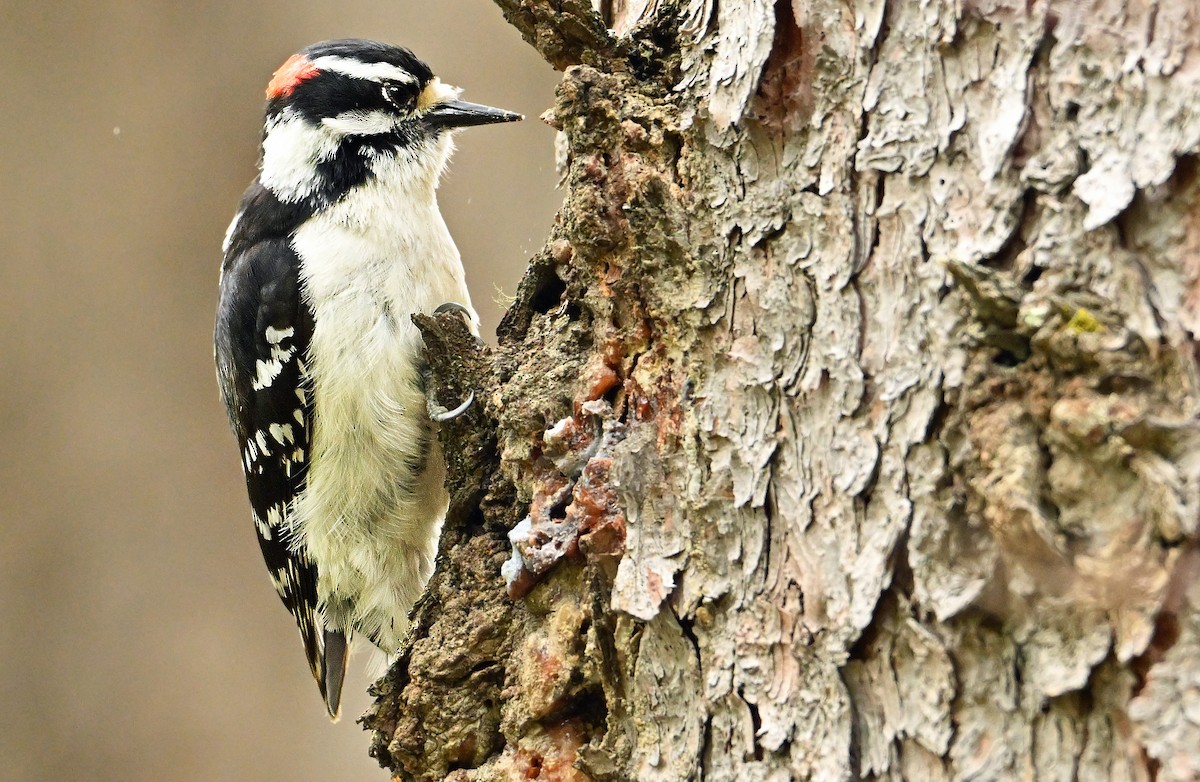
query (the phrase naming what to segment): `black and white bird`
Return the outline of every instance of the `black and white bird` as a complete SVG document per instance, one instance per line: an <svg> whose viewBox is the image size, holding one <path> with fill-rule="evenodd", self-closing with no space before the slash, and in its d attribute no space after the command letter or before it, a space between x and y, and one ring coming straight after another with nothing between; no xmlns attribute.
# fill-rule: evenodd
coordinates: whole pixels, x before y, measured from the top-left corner
<svg viewBox="0 0 1200 782"><path fill-rule="evenodd" d="M437 535L449 500L443 485L445 467L422 385L422 342L410 316L456 302L477 329L458 252L439 211L434 190L453 150L452 133L457 128L522 119L518 114L463 101L406 48L354 39L320 42L287 59L268 84L259 176L247 190L225 238L215 336L218 383L239 443L255 528L274 587L298 624L309 664L332 718L338 715L349 640L361 635L389 654L396 651L406 630L408 613L432 571Z"/></svg>

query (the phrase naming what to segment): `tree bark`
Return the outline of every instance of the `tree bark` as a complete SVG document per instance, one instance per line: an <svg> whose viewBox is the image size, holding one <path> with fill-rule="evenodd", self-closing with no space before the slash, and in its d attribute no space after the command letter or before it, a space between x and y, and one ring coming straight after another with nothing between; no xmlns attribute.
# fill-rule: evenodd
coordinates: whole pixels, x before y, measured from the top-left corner
<svg viewBox="0 0 1200 782"><path fill-rule="evenodd" d="M564 75L549 122L561 130L566 202L501 327L496 351L477 348L455 318L420 319L435 377L451 399L475 388L478 405L442 430L453 496L436 573L414 616L414 633L364 721L374 733L373 754L402 780L1194 779L1200 777L1200 468L1196 340L1200 315L1200 12L1192 2L908 2L640 0L497 0L510 22Z"/></svg>

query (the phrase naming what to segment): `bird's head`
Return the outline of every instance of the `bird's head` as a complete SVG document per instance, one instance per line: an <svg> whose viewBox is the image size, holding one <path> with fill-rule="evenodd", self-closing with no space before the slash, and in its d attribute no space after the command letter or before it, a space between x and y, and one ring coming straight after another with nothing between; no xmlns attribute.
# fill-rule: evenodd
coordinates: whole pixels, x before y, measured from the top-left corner
<svg viewBox="0 0 1200 782"><path fill-rule="evenodd" d="M520 114L459 100L459 90L440 81L425 64L405 48L368 40L346 39L317 43L292 56L276 71L266 90L267 105L263 136L261 181L283 201L294 202L308 199L328 203L380 173L384 167L416 182L435 184L452 150L451 131L462 127L520 120Z"/></svg>

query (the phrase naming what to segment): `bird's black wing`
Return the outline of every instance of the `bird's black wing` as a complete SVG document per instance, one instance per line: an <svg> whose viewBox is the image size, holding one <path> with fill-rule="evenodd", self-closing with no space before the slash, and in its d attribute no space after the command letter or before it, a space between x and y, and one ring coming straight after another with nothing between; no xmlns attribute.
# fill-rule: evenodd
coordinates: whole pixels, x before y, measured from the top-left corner
<svg viewBox="0 0 1200 782"><path fill-rule="evenodd" d="M291 518L294 500L304 491L310 450L313 408L305 365L314 319L301 291L299 261L287 238L303 215L281 203L257 183L247 191L242 211L231 230L222 271L215 337L215 352L220 389L239 445L258 540L275 589L300 628L308 663L332 714L336 713L344 659L344 638L330 638L320 619L316 569L302 546L295 546ZM326 693L328 684L339 692ZM339 670L328 670L327 662Z"/></svg>

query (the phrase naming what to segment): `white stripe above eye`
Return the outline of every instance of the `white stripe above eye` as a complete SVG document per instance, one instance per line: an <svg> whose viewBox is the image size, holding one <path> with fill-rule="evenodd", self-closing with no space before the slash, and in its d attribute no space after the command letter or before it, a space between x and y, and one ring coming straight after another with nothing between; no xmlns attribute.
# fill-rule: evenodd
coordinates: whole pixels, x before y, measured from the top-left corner
<svg viewBox="0 0 1200 782"><path fill-rule="evenodd" d="M313 64L319 70L326 70L335 72L355 78L381 82L387 80L400 82L413 85L416 81L414 76L402 68L384 62L366 63L351 59L330 55L314 59Z"/></svg>

